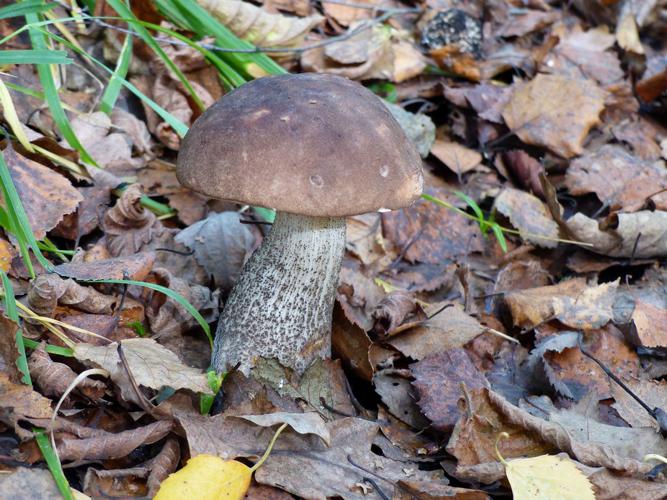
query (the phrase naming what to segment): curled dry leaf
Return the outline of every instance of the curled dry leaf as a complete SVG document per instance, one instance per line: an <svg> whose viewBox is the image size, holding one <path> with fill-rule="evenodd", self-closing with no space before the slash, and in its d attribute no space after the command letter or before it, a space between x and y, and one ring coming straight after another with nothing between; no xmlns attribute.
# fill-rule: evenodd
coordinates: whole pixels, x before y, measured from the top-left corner
<svg viewBox="0 0 667 500"><path fill-rule="evenodd" d="M312 72L331 73L357 80L376 79L386 79L399 83L420 75L426 67L424 57L409 40L407 33L383 26L375 26L370 29L366 29L348 39L334 42L323 47L304 52L301 58L301 63L304 69ZM366 20L351 24L348 32L358 30Z"/></svg>
<svg viewBox="0 0 667 500"><path fill-rule="evenodd" d="M59 398L65 393L72 382L76 379L77 375L69 366L52 360L44 349L43 345L41 345L32 352L29 358L29 365L31 376L44 395L54 398ZM86 378L77 383L76 390L92 400L99 400L103 395L106 387L103 382L89 378Z"/></svg>
<svg viewBox="0 0 667 500"><path fill-rule="evenodd" d="M16 190L21 200L36 239L40 240L61 221L64 215L74 212L83 198L79 192L75 189L67 178L41 164L22 156L13 150L11 143L7 142L3 155Z"/></svg>
<svg viewBox="0 0 667 500"><path fill-rule="evenodd" d="M526 329L531 328L552 319L557 319L566 325L579 329L592 329L602 327L614 317L612 309L619 281L595 286L588 286L584 278L575 278L555 285L511 292L505 295L505 300L510 309L514 324Z"/></svg>
<svg viewBox="0 0 667 500"><path fill-rule="evenodd" d="M159 488L162 481L170 474L175 471L179 464L180 460L180 446L178 441L174 438L168 438L160 452L146 464L150 472L147 480L148 496L153 497Z"/></svg>
<svg viewBox="0 0 667 500"><path fill-rule="evenodd" d="M56 445L61 460L96 460L119 459L127 456L140 446L155 443L171 432L173 425L173 421L161 420L148 425L117 433L102 432L98 433L93 437L81 439L64 439Z"/></svg>
<svg viewBox="0 0 667 500"><path fill-rule="evenodd" d="M522 150L511 150L502 153L500 156L503 166L507 168L512 175L513 178L517 180L519 184L538 197L544 199L545 195L540 180L540 175L544 173L544 168L540 162Z"/></svg>
<svg viewBox="0 0 667 500"><path fill-rule="evenodd" d="M18 348L16 343L17 339L17 333L19 329L19 325L5 315L4 312L0 311L0 371L6 374L13 383L19 383L24 375L19 371L17 363L19 356Z"/></svg>
<svg viewBox="0 0 667 500"><path fill-rule="evenodd" d="M391 336L394 330L401 325L410 314L415 311L416 305L414 294L406 291L398 290L390 293L383 298L373 311L372 316L375 321L374 331L380 333L384 336Z"/></svg>
<svg viewBox="0 0 667 500"><path fill-rule="evenodd" d="M257 46L264 47L296 47L301 45L305 36L316 26L325 19L317 14L301 18L269 13L263 9L250 3L239 0L198 0L199 4L203 7L237 36Z"/></svg>
<svg viewBox="0 0 667 500"><path fill-rule="evenodd" d="M174 239L194 251L194 256L198 263L207 271L208 275L213 277L216 285L227 291L231 289L238 278L244 263L249 256L256 243L254 235L246 224L239 223L239 213L233 212L213 213L204 220L197 222L181 231Z"/></svg>
<svg viewBox="0 0 667 500"><path fill-rule="evenodd" d="M667 170L663 161L657 161L643 160L628 153L623 147L616 145L604 145L595 153L586 155L572 162L567 171L565 182L571 194L580 195L592 192L596 194L600 201L609 205L612 210L622 210L626 212L633 212L642 208L650 200L657 209L667 209L667 194L661 191L667 187Z"/></svg>
<svg viewBox="0 0 667 500"><path fill-rule="evenodd" d="M170 387L174 389L188 389L194 392L211 394L211 390L208 384L206 374L193 368L183 365L175 354L152 339L143 338L125 340L121 342L122 348L129 368L135 381L138 385L158 390L164 387ZM82 343L75 345L74 352L75 357L84 364L101 368L109 371L111 380L119 385L123 394L131 394L133 390L129 383L126 372L117 352L118 344L114 343L103 346L97 346Z"/></svg>
<svg viewBox="0 0 667 500"><path fill-rule="evenodd" d="M590 218L579 212L566 221L567 227L576 240L592 244L589 249L597 253L611 257L636 258L642 258L663 257L667 255L667 211L649 211L645 210L632 213L624 213L612 214L609 221L605 224L606 228L602 229L596 220Z"/></svg>
<svg viewBox="0 0 667 500"><path fill-rule="evenodd" d="M517 84L509 101L502 114L509 128L523 141L528 144L546 147L565 158L569 158L583 152L583 143L590 129L600 122L599 116L604 108L604 91L588 80L577 80L554 75L539 75L529 82Z"/></svg>
<svg viewBox="0 0 667 500"><path fill-rule="evenodd" d="M431 421L435 429L444 432L450 432L460 417L458 402L462 395L462 387L472 390L490 386L485 378L473 364L465 350L461 348L457 348L441 352L435 355L429 356L410 366L414 379L413 385L417 390L419 397L418 404L422 411Z"/></svg>
<svg viewBox="0 0 667 500"><path fill-rule="evenodd" d="M39 276L34 280L28 293L28 305L35 313L52 318L58 305L66 305L84 312L99 314L109 314L113 313L118 303L118 298L105 295L90 287L85 287L70 279L64 279L55 274L44 274Z"/></svg>
<svg viewBox="0 0 667 500"><path fill-rule="evenodd" d="M135 184L128 187L110 210L104 215L103 228L106 234L108 248L111 255L115 257L134 254L144 249L152 239L161 234L165 230L153 213L141 206L140 199L143 194L139 186Z"/></svg>
<svg viewBox="0 0 667 500"><path fill-rule="evenodd" d="M559 228L557 223L551 218L547 209L538 198L526 192L511 188L505 188L497 197L494 202L494 207L502 214L508 217L511 222L519 231L523 239L534 244L547 248L555 248L558 244Z"/></svg>

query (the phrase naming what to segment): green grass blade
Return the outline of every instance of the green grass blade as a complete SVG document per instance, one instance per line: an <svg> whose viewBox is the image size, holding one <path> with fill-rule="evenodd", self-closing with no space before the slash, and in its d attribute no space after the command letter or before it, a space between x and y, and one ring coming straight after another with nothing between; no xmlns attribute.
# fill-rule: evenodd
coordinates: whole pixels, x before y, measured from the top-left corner
<svg viewBox="0 0 667 500"><path fill-rule="evenodd" d="M178 67L169 57L160 46L157 41L153 38L148 30L141 24L127 5L122 0L107 0L107 2L120 16L128 20L134 27L137 33L142 39L163 61L168 68L173 72L190 95L198 107L204 112L205 106L186 77Z"/></svg>
<svg viewBox="0 0 667 500"><path fill-rule="evenodd" d="M45 12L55 7L56 3L44 4L42 0L25 0L22 2L0 8L0 19L6 19L8 18L24 16L28 14Z"/></svg>
<svg viewBox="0 0 667 500"><path fill-rule="evenodd" d="M193 0L157 0L158 8L166 14L170 12L178 12L180 21L185 20L189 29L201 37L208 36L215 36L217 45L227 48L247 50L254 49L253 45L237 37L233 33ZM288 72L264 53L244 53L220 52L219 57L224 60L246 79L251 79L268 74L283 74Z"/></svg>
<svg viewBox="0 0 667 500"><path fill-rule="evenodd" d="M8 317L18 325L20 324L19 314L17 309L12 285L7 276L4 272L0 271L0 278L2 282L3 290L3 302L5 311ZM18 354L16 365L20 373L22 374L21 381L25 384L32 387L32 383L30 375L23 337L22 330L19 326L15 334L15 341Z"/></svg>
<svg viewBox="0 0 667 500"><path fill-rule="evenodd" d="M65 347L57 346L49 344L46 344L45 350L50 354L53 354L66 357L75 357L72 349ZM31 349L36 349L40 343L26 337L23 337L23 342L25 347Z"/></svg>
<svg viewBox="0 0 667 500"><path fill-rule="evenodd" d="M121 49L116 67L109 81L101 99L99 109L106 114L111 115L122 86L122 81L126 76L131 62L133 46L133 37L127 34Z"/></svg>
<svg viewBox="0 0 667 500"><path fill-rule="evenodd" d="M507 241L506 240L502 228L496 223L492 223L491 228L500 246L504 253L507 253L508 251Z"/></svg>
<svg viewBox="0 0 667 500"><path fill-rule="evenodd" d="M179 136L183 137L188 132L188 127L175 117L144 94L135 86L125 79L119 78L122 85L132 92L152 109L166 122L170 125ZM40 30L46 35L61 43L89 60L111 75L113 75L114 72L101 62L86 52L73 45L65 39L55 34L39 28L34 28Z"/></svg>
<svg viewBox="0 0 667 500"><path fill-rule="evenodd" d="M51 66L47 64L37 64L36 66L41 84L53 119L58 129L71 147L79 152L82 160L93 165L98 165L95 161L88 153L75 135L68 118L64 110L58 94L58 91L51 72ZM49 50L43 31L32 28L29 31L33 49L47 51ZM38 23L40 20L37 14L32 13L25 16L28 24L34 23Z"/></svg>
<svg viewBox="0 0 667 500"><path fill-rule="evenodd" d="M80 281L94 283L106 283L111 284L134 285L145 287L162 293L175 301L189 312L199 324L204 331L210 343L211 347L213 346L213 340L210 327L206 321L192 304L188 302L185 298L175 291L161 285L141 281L117 279L106 279L102 280L77 280Z"/></svg>
<svg viewBox="0 0 667 500"><path fill-rule="evenodd" d="M0 52L0 65L21 64L69 64L73 61L68 57L66 51L54 50L38 50L4 50Z"/></svg>
<svg viewBox="0 0 667 500"><path fill-rule="evenodd" d="M35 439L60 492L66 500L75 500L66 477L65 476L60 462L52 447L45 430L37 428L33 428L33 432L35 433Z"/></svg>
<svg viewBox="0 0 667 500"><path fill-rule="evenodd" d="M33 233L26 213L22 203L11 178L10 172L4 159L4 151L0 155L0 187L5 201L7 213L11 228L8 228L18 240L24 262L30 273L34 278L34 270L26 248L30 248L40 264L47 270L52 269L52 265L43 255L40 250L36 239Z"/></svg>

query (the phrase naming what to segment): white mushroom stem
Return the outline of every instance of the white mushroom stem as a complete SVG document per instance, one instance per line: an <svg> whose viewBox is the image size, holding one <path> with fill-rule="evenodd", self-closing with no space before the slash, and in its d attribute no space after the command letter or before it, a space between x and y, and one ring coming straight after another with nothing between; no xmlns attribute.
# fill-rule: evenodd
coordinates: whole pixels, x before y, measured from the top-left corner
<svg viewBox="0 0 667 500"><path fill-rule="evenodd" d="M240 361L240 370L247 374L257 357L275 358L283 365L302 373L314 360L330 356L332 311L345 242L345 218L312 217L279 212L270 233L261 246L248 260L238 281L231 292L219 321L214 347L212 365L219 372L226 371Z"/></svg>

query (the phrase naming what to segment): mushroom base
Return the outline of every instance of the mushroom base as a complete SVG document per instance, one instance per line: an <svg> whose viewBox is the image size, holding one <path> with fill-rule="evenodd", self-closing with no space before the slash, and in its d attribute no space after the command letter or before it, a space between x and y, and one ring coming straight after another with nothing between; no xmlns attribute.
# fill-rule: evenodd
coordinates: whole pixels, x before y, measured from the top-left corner
<svg viewBox="0 0 667 500"><path fill-rule="evenodd" d="M315 360L331 355L331 326L333 307L345 242L345 218L311 217L278 212L271 231L261 246L248 260L238 281L231 292L220 318L216 334L212 362L212 366L219 372L225 371L239 362L241 371L247 375L257 357L276 358L280 363L301 373Z"/></svg>

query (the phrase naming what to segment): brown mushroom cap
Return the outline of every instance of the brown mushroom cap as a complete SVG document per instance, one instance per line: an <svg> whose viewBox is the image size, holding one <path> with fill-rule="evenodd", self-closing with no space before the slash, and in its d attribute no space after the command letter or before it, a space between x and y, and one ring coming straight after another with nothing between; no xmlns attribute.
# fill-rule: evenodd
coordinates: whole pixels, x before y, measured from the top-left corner
<svg viewBox="0 0 667 500"><path fill-rule="evenodd" d="M301 215L338 217L408 206L421 195L423 181L421 159L415 147L380 99L360 84L338 76L318 74L292 74L262 78L248 83L221 98L196 121L184 139L178 158L177 177L183 185L209 196Z"/></svg>

